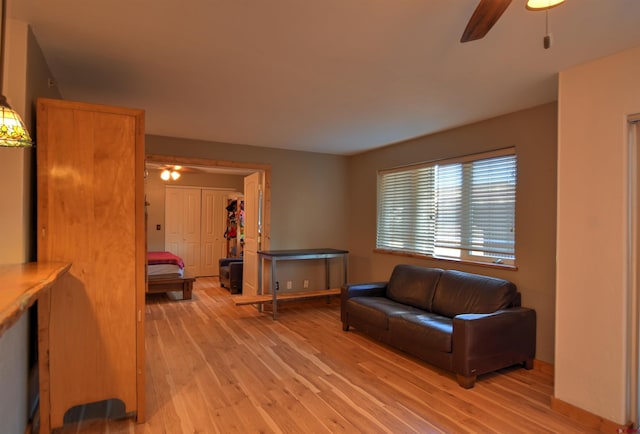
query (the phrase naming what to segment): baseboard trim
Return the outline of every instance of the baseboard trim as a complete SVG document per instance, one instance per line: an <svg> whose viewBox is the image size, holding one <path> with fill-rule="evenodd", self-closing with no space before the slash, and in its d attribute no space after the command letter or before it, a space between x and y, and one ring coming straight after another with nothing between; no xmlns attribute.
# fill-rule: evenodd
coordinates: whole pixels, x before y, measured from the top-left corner
<svg viewBox="0 0 640 434"><path fill-rule="evenodd" d="M581 408L568 403L552 396L550 400L550 408L555 411L576 421L578 421L599 432L610 433L631 432L627 430L633 429L631 421L623 426L601 417ZM554 364L536 359L534 359L534 369L554 376Z"/></svg>
<svg viewBox="0 0 640 434"><path fill-rule="evenodd" d="M551 399L551 409L568 417L574 420L579 421L591 428L600 432L607 433L613 433L628 432L628 430L632 428L632 424L628 423L622 426L618 424L596 415L552 396Z"/></svg>
<svg viewBox="0 0 640 434"><path fill-rule="evenodd" d="M533 365L534 369L542 372L546 374L554 375L554 365L548 362L543 361L536 359L534 359Z"/></svg>

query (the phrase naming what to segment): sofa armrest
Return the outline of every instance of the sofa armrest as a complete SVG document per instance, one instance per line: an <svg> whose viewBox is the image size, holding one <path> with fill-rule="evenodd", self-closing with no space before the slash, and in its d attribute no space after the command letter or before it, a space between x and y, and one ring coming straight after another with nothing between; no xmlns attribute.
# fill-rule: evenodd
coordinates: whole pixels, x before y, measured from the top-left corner
<svg viewBox="0 0 640 434"><path fill-rule="evenodd" d="M349 327L347 323L348 311L347 303L350 298L355 297L380 297L385 295L388 282L372 282L366 283L346 284L341 287L341 295L340 299L341 307L341 318L343 325L343 330L347 331Z"/></svg>
<svg viewBox="0 0 640 434"><path fill-rule="evenodd" d="M231 263L240 262L244 261L243 260L243 258L239 257L236 257L232 258L220 258L219 261L219 265L220 267L227 266Z"/></svg>
<svg viewBox="0 0 640 434"><path fill-rule="evenodd" d="M243 268L243 261L229 261L226 266L220 266L220 282L222 287L227 287L231 294L236 294L242 292Z"/></svg>
<svg viewBox="0 0 640 434"><path fill-rule="evenodd" d="M241 261L236 261L228 263L230 278L233 280L238 279L242 280L243 268L243 262Z"/></svg>
<svg viewBox="0 0 640 434"><path fill-rule="evenodd" d="M346 299L354 297L367 296L384 296L386 292L386 289L388 282L373 282L365 283L347 284L343 285L341 289L341 293L342 297Z"/></svg>
<svg viewBox="0 0 640 434"><path fill-rule="evenodd" d="M487 314L461 314L453 318L453 366L456 373L465 377L472 377L519 363L525 363L526 367L531 368L535 354L536 342L536 312L528 308L519 307L501 310Z"/></svg>

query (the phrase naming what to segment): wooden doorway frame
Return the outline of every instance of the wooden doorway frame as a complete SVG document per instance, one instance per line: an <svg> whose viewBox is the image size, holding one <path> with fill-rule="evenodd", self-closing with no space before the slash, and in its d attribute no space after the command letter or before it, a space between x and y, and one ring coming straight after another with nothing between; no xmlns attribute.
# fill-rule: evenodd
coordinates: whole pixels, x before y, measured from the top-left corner
<svg viewBox="0 0 640 434"><path fill-rule="evenodd" d="M627 202L627 249L626 253L627 269L627 330L628 334L627 343L627 362L626 419L631 422L633 427L638 427L640 415L640 114L634 114L627 117L628 137L628 160L627 187L628 191Z"/></svg>
<svg viewBox="0 0 640 434"><path fill-rule="evenodd" d="M150 162L171 165L208 167L217 167L231 169L245 169L257 172L264 172L264 178L263 203L262 215L261 250L269 250L270 241L271 191L271 174L272 168L270 164L239 162L201 158L183 157L170 155L152 154L145 155L145 162Z"/></svg>

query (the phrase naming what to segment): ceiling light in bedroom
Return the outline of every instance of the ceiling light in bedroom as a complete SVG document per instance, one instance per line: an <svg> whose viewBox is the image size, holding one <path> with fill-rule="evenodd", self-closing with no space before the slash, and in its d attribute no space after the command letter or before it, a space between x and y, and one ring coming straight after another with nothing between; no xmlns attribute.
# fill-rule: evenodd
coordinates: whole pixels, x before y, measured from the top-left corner
<svg viewBox="0 0 640 434"><path fill-rule="evenodd" d="M5 45L6 11L5 1L3 0L0 9L2 14L1 21L2 28L0 30L0 146L5 147L28 147L34 144L19 114L10 107L5 96L1 94L3 87L4 59Z"/></svg>
<svg viewBox="0 0 640 434"><path fill-rule="evenodd" d="M170 179L175 181L179 179L181 175L178 171L174 170L164 169L166 170L163 170L160 176L162 180L167 181L171 180Z"/></svg>
<svg viewBox="0 0 640 434"><path fill-rule="evenodd" d="M526 8L530 10L542 10L549 9L564 3L565 0L528 0L527 3Z"/></svg>

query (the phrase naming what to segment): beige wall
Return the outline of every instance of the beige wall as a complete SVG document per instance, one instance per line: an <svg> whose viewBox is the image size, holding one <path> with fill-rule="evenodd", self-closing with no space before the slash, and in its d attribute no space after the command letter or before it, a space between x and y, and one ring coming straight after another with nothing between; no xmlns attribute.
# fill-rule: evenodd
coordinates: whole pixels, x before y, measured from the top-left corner
<svg viewBox="0 0 640 434"><path fill-rule="evenodd" d="M537 310L537 359L552 363L554 359L555 251L557 107L554 103L542 106L378 149L352 157L349 164L349 240L351 281L387 280L394 266L399 263L411 263L425 266L456 269L481 274L492 275L513 281L522 293L523 305ZM502 148L515 146L518 159L518 177L516 215L516 241L517 271L461 264L456 262L429 260L374 253L376 238L376 170Z"/></svg>
<svg viewBox="0 0 640 434"><path fill-rule="evenodd" d="M165 216L164 212L165 202L165 185L172 185L215 188L227 190L230 192L242 192L244 187L244 176L234 175L187 173L183 173L181 177L176 181L165 182L160 177L161 170L149 170L145 182L145 189L146 199L148 204L147 209L147 247L149 251L165 251ZM160 224L160 230L155 229Z"/></svg>
<svg viewBox="0 0 640 434"><path fill-rule="evenodd" d="M0 185L4 186L3 191L3 206L0 215L0 237L3 241L0 245L0 263L21 263L29 260L31 254L29 250L30 244L29 223L31 208L30 194L31 184L31 171L32 149L18 148L0 148ZM9 43L6 49L7 60L4 66L4 87L3 92L11 106L23 116L26 125L30 125L31 113L26 108L27 52L28 37L29 31L28 26L22 22L10 20L7 27L7 36ZM32 128L31 133L35 134Z"/></svg>
<svg viewBox="0 0 640 434"><path fill-rule="evenodd" d="M33 189L35 172L34 167L35 152L31 149L16 149L0 148L0 195L2 202L0 213L0 264L21 263L35 259L34 218L35 197ZM49 72L40 49L29 27L23 22L9 20L7 27L7 39L3 93L12 107L18 111L34 136L32 104L36 96L57 97L57 91L48 89L46 85ZM27 387L29 328L28 315L23 315L19 321L0 338L0 419L3 432L24 432L28 417L28 407Z"/></svg>
<svg viewBox="0 0 640 434"><path fill-rule="evenodd" d="M558 225L556 365L555 396L559 399L621 424L627 421L627 362L626 358L628 333L627 257L626 252L629 235L627 230L628 158L627 115L640 113L640 47L561 72L559 91Z"/></svg>

